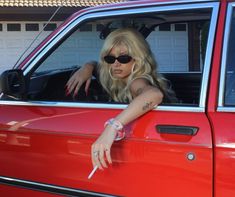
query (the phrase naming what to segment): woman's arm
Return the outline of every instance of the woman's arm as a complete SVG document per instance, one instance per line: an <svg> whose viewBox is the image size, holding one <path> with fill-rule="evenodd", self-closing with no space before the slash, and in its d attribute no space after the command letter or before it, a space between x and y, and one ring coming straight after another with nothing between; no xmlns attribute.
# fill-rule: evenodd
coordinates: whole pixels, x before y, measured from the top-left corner
<svg viewBox="0 0 235 197"><path fill-rule="evenodd" d="M119 114L116 118L119 121L124 125L127 124L137 118L149 111L153 109L153 108L161 103L163 98L163 94L158 88L151 85L150 85L146 79L136 79L131 85L131 92L134 98L133 100L123 112Z"/></svg>
<svg viewBox="0 0 235 197"><path fill-rule="evenodd" d="M156 106L162 102L163 96L162 92L157 88L153 86L149 85L146 79L136 79L131 85L131 91L134 98L132 102L128 106L128 107L119 114L115 119L119 123L125 125L132 121L151 110ZM91 151L92 159L93 166L98 166L100 170L104 168L102 167L107 167L106 158L109 164L113 163L111 157L110 151L111 153L111 147L114 141L117 134L117 130L111 125L107 125L103 132L97 140L93 143Z"/></svg>
<svg viewBox="0 0 235 197"><path fill-rule="evenodd" d="M85 64L71 76L66 85L66 95L72 94L72 92L74 97L78 92L80 88L83 84L85 82L86 82L85 86L85 90L86 94L87 94L91 81L91 79L93 72L97 66L97 62L93 61L89 62L88 62Z"/></svg>

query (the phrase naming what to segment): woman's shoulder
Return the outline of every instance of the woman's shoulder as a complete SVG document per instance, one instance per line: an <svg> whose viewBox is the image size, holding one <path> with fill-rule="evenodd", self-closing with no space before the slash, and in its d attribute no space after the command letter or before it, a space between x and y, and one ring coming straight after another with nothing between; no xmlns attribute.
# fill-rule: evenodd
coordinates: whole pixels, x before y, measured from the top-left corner
<svg viewBox="0 0 235 197"><path fill-rule="evenodd" d="M146 87L151 86L151 84L149 80L147 78L143 77L139 77L134 79L133 79L130 85L130 90L132 94L134 97L140 94Z"/></svg>
<svg viewBox="0 0 235 197"><path fill-rule="evenodd" d="M131 89L132 87L136 87L150 85L150 82L147 78L143 77L139 77L134 79L133 79L130 85Z"/></svg>

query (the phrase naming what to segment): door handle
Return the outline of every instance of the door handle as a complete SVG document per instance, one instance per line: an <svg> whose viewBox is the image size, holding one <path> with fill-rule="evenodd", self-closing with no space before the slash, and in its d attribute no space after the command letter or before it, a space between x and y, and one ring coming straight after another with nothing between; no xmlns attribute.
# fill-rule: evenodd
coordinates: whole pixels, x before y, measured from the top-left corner
<svg viewBox="0 0 235 197"><path fill-rule="evenodd" d="M169 125L156 125L156 129L158 133L163 134L174 134L187 135L192 136L196 135L199 129L198 127L186 126Z"/></svg>

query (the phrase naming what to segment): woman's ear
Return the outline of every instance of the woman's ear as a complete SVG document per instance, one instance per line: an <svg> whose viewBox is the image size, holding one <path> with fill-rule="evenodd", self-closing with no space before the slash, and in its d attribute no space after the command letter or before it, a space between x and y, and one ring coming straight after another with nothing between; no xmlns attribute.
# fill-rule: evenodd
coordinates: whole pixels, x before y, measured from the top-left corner
<svg viewBox="0 0 235 197"><path fill-rule="evenodd" d="M136 63L134 62L132 66L131 74L132 73L134 72L136 67ZM135 60L134 59L134 61L135 61Z"/></svg>

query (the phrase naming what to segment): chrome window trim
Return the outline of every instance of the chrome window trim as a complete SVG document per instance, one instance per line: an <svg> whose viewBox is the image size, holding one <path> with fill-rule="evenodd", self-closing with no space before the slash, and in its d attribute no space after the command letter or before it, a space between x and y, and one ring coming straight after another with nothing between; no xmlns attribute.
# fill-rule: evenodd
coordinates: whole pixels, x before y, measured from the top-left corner
<svg viewBox="0 0 235 197"><path fill-rule="evenodd" d="M53 45L60 41L61 38L71 30L78 24L88 19L97 19L101 17L110 17L120 15L126 15L138 13L144 13L165 11L178 10L195 9L212 8L211 19L211 23L210 27L205 60L202 81L200 98L199 107L170 106L160 106L158 110L183 111L205 111L206 95L208 85L208 81L211 62L212 56L212 47L215 35L216 23L218 15L219 6L218 2L198 3L194 3L202 1L191 1L191 5L187 0L187 4L181 5L178 3L175 5L168 5L160 7L153 7L152 8L153 4L144 5L149 7L140 7L136 8L126 6L130 10L114 10L112 9L108 11L90 12L84 14L80 16L78 16L64 27L60 32L54 35L48 43L31 58L32 60L25 66L24 74L27 74L32 68L49 50ZM71 106L62 101L62 103L57 102L24 102L10 101L8 102L0 101L0 105L1 104L12 102L16 105L25 105L26 103L30 103L26 105L37 105L40 103L40 106ZM87 107L104 108L113 108L111 109L121 108L113 104L114 105L108 104L105 105L101 104L88 104L90 103L82 104L74 104L73 102L73 107L83 107L82 105ZM173 2L170 3L173 4Z"/></svg>
<svg viewBox="0 0 235 197"><path fill-rule="evenodd" d="M219 2L219 0L178 0L176 1L171 1L163 2L165 1L155 2L146 2L134 4L131 1L115 3L115 5L122 4L122 8L131 8L129 7L136 8L146 6L162 6L169 5L185 4L201 3L210 2ZM101 5L96 7L100 9L95 11L103 11L113 9L119 9L119 7L118 6L112 7L104 7ZM94 11L93 9L92 12Z"/></svg>
<svg viewBox="0 0 235 197"><path fill-rule="evenodd" d="M49 107L61 107L80 108L87 108L106 109L124 109L128 106L127 104L123 104L97 103L83 103L63 102L35 101L26 102L22 101L0 101L0 107L1 105L18 106L30 106ZM170 111L189 112L205 112L204 108L197 107L191 106L165 106L161 105L152 110L159 111Z"/></svg>
<svg viewBox="0 0 235 197"><path fill-rule="evenodd" d="M229 111L233 112L235 111L235 107L228 107L224 106L224 98L225 88L226 70L226 65L227 59L228 45L230 34L230 30L232 18L233 10L235 7L235 3L233 2L234 3L229 3L227 10L226 20L224 36L223 44L223 48L221 66L220 80L219 91L218 104L217 111L224 112L222 111L231 112Z"/></svg>
<svg viewBox="0 0 235 197"><path fill-rule="evenodd" d="M212 58L213 46L215 35L217 21L219 9L219 4L215 4L218 6L215 6L212 12L211 18L210 27L208 34L208 39L207 43L205 60L204 65L203 75L201 85L200 98L199 107L204 108L205 108L206 104L207 88L208 90L209 79L211 63Z"/></svg>
<svg viewBox="0 0 235 197"><path fill-rule="evenodd" d="M112 195L102 193L98 193L90 191L83 190L72 188L60 186L49 184L32 181L15 178L3 176L0 176L0 184L4 184L13 186L26 189L44 192L49 193L53 193L65 196L74 196L74 194L79 195L79 194L83 196L85 195L89 196L106 197L115 197Z"/></svg>
<svg viewBox="0 0 235 197"><path fill-rule="evenodd" d="M217 110L219 112L235 112L235 107L218 107Z"/></svg>

